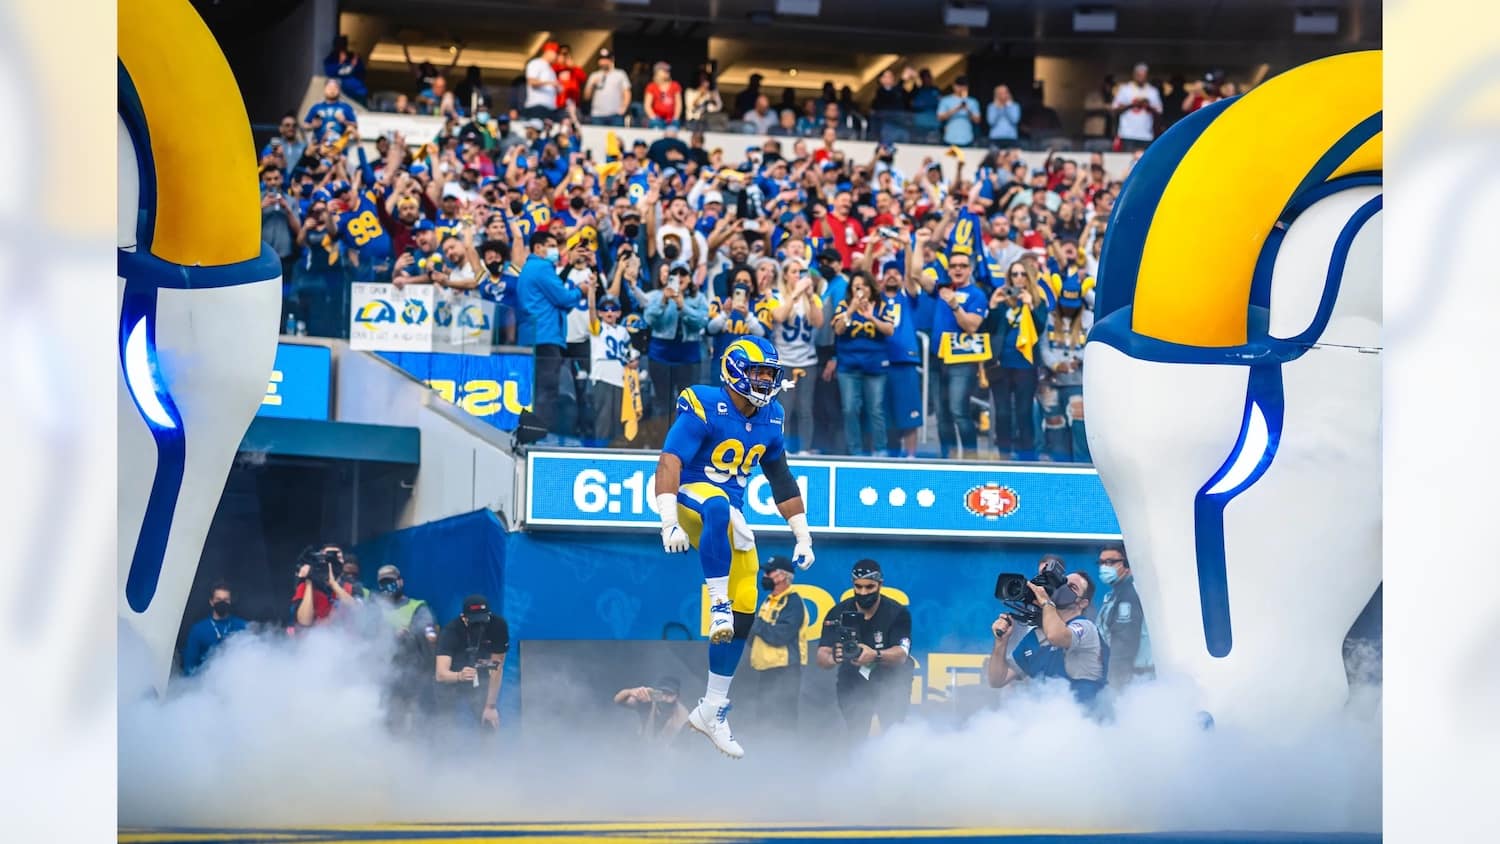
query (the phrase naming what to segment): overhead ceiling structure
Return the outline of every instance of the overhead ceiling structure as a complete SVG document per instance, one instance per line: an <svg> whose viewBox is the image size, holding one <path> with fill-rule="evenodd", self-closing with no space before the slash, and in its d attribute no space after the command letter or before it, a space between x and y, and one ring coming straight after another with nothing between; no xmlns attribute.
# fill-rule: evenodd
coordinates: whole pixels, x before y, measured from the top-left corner
<svg viewBox="0 0 1500 844"><path fill-rule="evenodd" d="M584 23L591 29L680 33L688 37L757 38L772 43L822 46L837 43L873 52L970 51L985 44L1088 42L1104 39L1117 43L1160 44L1176 40L1240 43L1294 39L1294 26L1313 9L1326 26L1328 14L1336 18L1335 33L1319 36L1352 47L1378 47L1381 37L1380 0L1047 0L815 0L507 0L344 0L340 9L425 22L454 21L480 27L502 22L509 26L571 30ZM1081 32L1074 26L1080 10L1088 21L1115 17L1113 32ZM830 35L845 39L830 43ZM949 25L949 20L971 25Z"/></svg>

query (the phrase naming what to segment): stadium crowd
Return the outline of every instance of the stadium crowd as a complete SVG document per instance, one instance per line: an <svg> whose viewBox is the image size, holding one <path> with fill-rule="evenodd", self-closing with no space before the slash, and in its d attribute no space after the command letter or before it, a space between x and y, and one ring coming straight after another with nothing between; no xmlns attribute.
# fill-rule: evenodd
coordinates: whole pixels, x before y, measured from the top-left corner
<svg viewBox="0 0 1500 844"><path fill-rule="evenodd" d="M768 110L765 94L746 91L735 99L762 140L737 161L706 144L699 120L713 85L683 93L661 64L643 100L660 135L625 146L611 133L601 155L583 147L579 118L622 126L639 100L608 49L599 51L597 70L585 76L561 46L549 43L528 66L523 97L500 105L474 72L450 92L441 71L420 67L421 102L437 102L445 120L434 138L380 137L371 153L358 143L357 114L343 99L347 84L362 87L356 53L330 55L324 98L302 115L288 113L261 152L264 239L284 260L288 331L347 337L350 280L434 285L496 302L495 341L535 349L535 411L554 442L659 448L678 391L718 377L718 358L735 338L749 334L771 340L788 372L783 401L790 447L797 453L915 456L922 424L934 416L940 456L1087 462L1080 348L1092 322L1096 264L1125 172L1107 172L1103 153L1049 154L1043 167L1029 167L1013 140L1017 114L1003 85L983 115L962 78L942 97L922 70L883 78L870 116L931 104L957 171L951 179L931 157L910 174L895 165L895 142L882 142L868 159L845 153L845 107L829 100L820 122ZM1140 152L1161 123L1162 98L1141 64L1114 97L1120 145ZM626 439L621 398L638 406L640 433ZM1206 87L1180 105L1197 108L1208 101Z"/></svg>

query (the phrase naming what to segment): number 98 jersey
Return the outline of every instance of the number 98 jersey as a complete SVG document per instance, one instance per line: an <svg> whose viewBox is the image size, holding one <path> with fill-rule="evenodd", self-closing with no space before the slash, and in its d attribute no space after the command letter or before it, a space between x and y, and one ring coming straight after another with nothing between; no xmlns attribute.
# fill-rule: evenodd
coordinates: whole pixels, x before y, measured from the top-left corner
<svg viewBox="0 0 1500 844"><path fill-rule="evenodd" d="M662 450L677 456L682 462L681 485L706 481L725 493L732 507L740 510L750 475L761 461L784 456L783 423L784 414L780 405L774 402L748 418L741 414L723 387L701 385L682 390L676 405L676 414Z"/></svg>

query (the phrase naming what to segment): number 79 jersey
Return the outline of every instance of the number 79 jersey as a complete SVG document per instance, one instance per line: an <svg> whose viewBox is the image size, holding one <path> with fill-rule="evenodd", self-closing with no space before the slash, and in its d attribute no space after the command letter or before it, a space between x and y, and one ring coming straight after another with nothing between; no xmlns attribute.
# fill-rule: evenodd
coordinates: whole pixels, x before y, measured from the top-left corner
<svg viewBox="0 0 1500 844"><path fill-rule="evenodd" d="M748 418L740 413L723 387L700 385L682 390L676 405L676 414L662 451L676 455L682 462L681 485L706 481L724 492L734 508L740 509L750 476L760 461L784 456L783 423L784 414L780 405L774 402Z"/></svg>

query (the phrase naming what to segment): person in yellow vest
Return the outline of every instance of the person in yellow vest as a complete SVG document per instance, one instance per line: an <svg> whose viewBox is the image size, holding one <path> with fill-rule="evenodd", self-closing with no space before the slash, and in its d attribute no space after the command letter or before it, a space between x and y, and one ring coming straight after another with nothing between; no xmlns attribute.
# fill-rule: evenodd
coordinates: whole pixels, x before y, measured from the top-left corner
<svg viewBox="0 0 1500 844"><path fill-rule="evenodd" d="M750 629L750 666L757 674L755 688L759 690L755 710L758 722L767 730L781 730L794 735L797 729L800 689L801 667L807 660L807 646L802 634L807 622L807 613L802 599L791 590L795 567L789 558L773 555L762 568L760 586L769 592L759 609Z"/></svg>
<svg viewBox="0 0 1500 844"><path fill-rule="evenodd" d="M387 722L395 732L407 731L424 710L430 710L432 702L432 682L429 668L437 636L437 628L432 611L424 601L411 598L404 593L404 581L398 566L385 564L378 569L376 594L385 619L393 628L397 642L393 658L393 676L386 703Z"/></svg>

